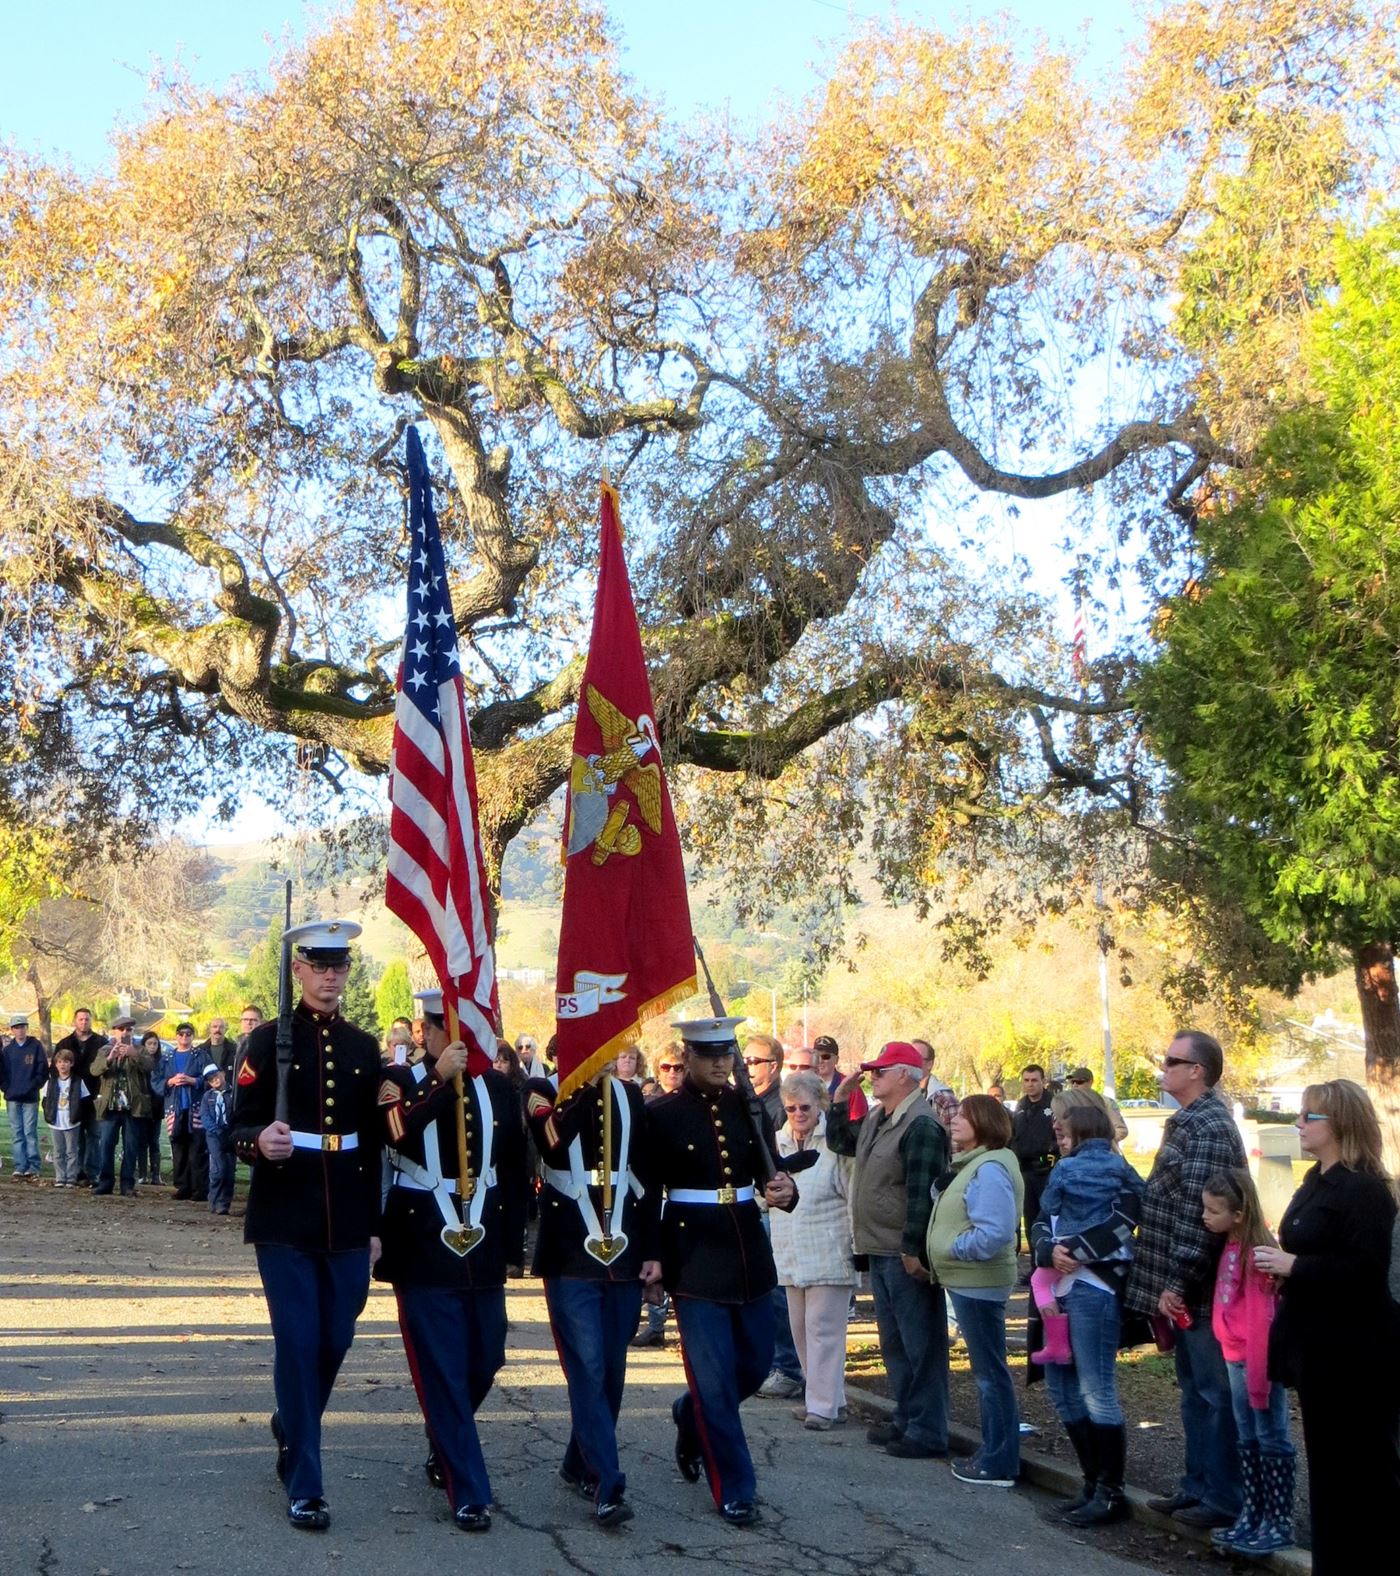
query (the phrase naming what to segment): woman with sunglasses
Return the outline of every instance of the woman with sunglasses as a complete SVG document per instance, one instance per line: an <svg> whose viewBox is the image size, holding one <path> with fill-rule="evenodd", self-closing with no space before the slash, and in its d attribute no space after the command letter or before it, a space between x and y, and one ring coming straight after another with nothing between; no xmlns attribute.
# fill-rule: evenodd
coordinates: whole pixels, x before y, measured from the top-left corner
<svg viewBox="0 0 1400 1576"><path fill-rule="evenodd" d="M772 1247L780 1286L786 1290L789 1325L805 1380L805 1399L792 1413L808 1430L825 1431L844 1423L846 1412L844 1378L848 1311L852 1288L859 1284L852 1253L848 1197L852 1161L828 1150L824 1135L829 1098L824 1080L812 1071L790 1073L780 1084L785 1121L776 1138L780 1157L815 1148L821 1157L803 1174L798 1202L792 1212L769 1211Z"/></svg>
<svg viewBox="0 0 1400 1576"><path fill-rule="evenodd" d="M1280 1279L1279 1305L1270 1334L1270 1378L1298 1391L1308 1463L1313 1576L1366 1569L1393 1540L1395 1507L1400 1495L1400 1370L1395 1357L1400 1311L1386 1284L1397 1208L1394 1182L1383 1166L1380 1124L1363 1088L1340 1078L1305 1089L1298 1124L1301 1150L1315 1163L1283 1214L1278 1245L1254 1248L1255 1267Z"/></svg>

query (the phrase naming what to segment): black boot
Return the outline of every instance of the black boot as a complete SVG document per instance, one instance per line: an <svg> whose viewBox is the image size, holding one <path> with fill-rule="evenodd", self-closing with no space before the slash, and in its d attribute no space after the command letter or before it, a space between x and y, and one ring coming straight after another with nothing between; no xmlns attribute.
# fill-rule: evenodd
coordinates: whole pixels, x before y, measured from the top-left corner
<svg viewBox="0 0 1400 1576"><path fill-rule="evenodd" d="M1087 1418L1065 1425L1065 1431L1070 1440L1083 1475L1083 1485L1077 1496L1057 1502L1053 1508L1056 1515L1065 1516L1086 1506L1094 1499L1098 1482L1098 1459L1094 1428L1091 1422Z"/></svg>
<svg viewBox="0 0 1400 1576"><path fill-rule="evenodd" d="M1079 1510L1067 1514L1063 1519L1070 1525L1085 1527L1105 1525L1127 1519L1130 1513L1123 1490L1126 1450L1126 1432L1123 1425L1094 1425L1093 1429L1098 1465L1098 1486L1093 1500Z"/></svg>

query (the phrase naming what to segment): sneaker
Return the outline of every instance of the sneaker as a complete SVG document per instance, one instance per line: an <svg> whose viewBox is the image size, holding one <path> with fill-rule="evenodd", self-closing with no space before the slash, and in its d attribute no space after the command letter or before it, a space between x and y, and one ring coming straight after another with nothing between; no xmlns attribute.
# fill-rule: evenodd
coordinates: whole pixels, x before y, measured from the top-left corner
<svg viewBox="0 0 1400 1576"><path fill-rule="evenodd" d="M1201 1529L1212 1529L1232 1526L1236 1518L1228 1513L1214 1510L1206 1504L1202 1503L1192 1506L1184 1507L1173 1514L1173 1519L1183 1525Z"/></svg>
<svg viewBox="0 0 1400 1576"><path fill-rule="evenodd" d="M996 1476L972 1459L962 1459L954 1462L951 1469L952 1475L960 1481L972 1484L1009 1488L1013 1486L1015 1479Z"/></svg>
<svg viewBox="0 0 1400 1576"><path fill-rule="evenodd" d="M1148 1508L1162 1515L1173 1515L1182 1510L1196 1506L1201 1502L1192 1495L1180 1491L1172 1495L1152 1498L1147 1501Z"/></svg>
<svg viewBox="0 0 1400 1576"><path fill-rule="evenodd" d="M790 1399L803 1393L804 1385L802 1381L790 1377L775 1369L769 1375L757 1392L759 1397L770 1399Z"/></svg>
<svg viewBox="0 0 1400 1576"><path fill-rule="evenodd" d="M655 1329L646 1327L633 1336L629 1344L633 1349L640 1349L665 1346L665 1334L663 1329Z"/></svg>
<svg viewBox="0 0 1400 1576"><path fill-rule="evenodd" d="M818 1431L827 1431L843 1425L844 1419L827 1417L817 1414L809 1413L804 1416L803 1425L807 1430Z"/></svg>

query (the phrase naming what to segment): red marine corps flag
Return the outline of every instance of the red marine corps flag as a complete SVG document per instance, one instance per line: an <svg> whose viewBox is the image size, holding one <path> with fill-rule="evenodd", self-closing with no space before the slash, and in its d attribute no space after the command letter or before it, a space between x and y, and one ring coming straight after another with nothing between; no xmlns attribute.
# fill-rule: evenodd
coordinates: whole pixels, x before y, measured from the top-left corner
<svg viewBox="0 0 1400 1576"><path fill-rule="evenodd" d="M390 781L391 812L386 904L419 938L439 978L449 1022L456 1016L469 1051L468 1074L474 1077L492 1064L499 1020L486 873L477 816L477 788L457 642L444 559L424 453L414 428L407 431L411 540L408 585L408 624L398 677Z"/></svg>
<svg viewBox="0 0 1400 1576"><path fill-rule="evenodd" d="M588 1082L638 1034L642 1022L696 992L693 942L680 843L661 761L651 696L623 549L617 493L606 483L602 484L600 566L593 624L577 715L564 829L565 883L557 973L557 1054L560 1100Z"/></svg>

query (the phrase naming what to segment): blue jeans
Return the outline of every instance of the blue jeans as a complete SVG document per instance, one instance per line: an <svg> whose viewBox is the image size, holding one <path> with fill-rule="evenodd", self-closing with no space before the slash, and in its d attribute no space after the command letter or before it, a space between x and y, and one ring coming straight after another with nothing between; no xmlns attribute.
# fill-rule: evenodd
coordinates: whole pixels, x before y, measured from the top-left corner
<svg viewBox="0 0 1400 1576"><path fill-rule="evenodd" d="M1121 1307L1118 1297L1077 1281L1060 1301L1062 1311L1068 1315L1073 1366L1049 1363L1044 1370L1047 1386L1059 1419L1067 1425L1088 1419L1101 1426L1121 1425L1124 1420L1116 1385L1116 1363L1121 1324Z"/></svg>
<svg viewBox="0 0 1400 1576"><path fill-rule="evenodd" d="M140 1120L127 1111L103 1117L100 1122L101 1138L99 1169L93 1188L95 1193L109 1194L113 1191L116 1147L119 1136L122 1144L120 1185L122 1194L131 1194L135 1188L135 1150Z"/></svg>
<svg viewBox="0 0 1400 1576"><path fill-rule="evenodd" d="M15 1175L40 1174L40 1154L37 1135L38 1119L38 1104L33 1101L8 1101L7 1106L11 1128L13 1166Z"/></svg>
<svg viewBox="0 0 1400 1576"><path fill-rule="evenodd" d="M1233 1520L1241 1509L1242 1497L1235 1424L1227 1366L1208 1316L1177 1332L1174 1355L1185 1441L1185 1471L1180 1481L1181 1490L1204 1504L1208 1508Z"/></svg>
<svg viewBox="0 0 1400 1576"><path fill-rule="evenodd" d="M881 1350L895 1407L891 1423L911 1442L939 1452L947 1451L949 1390L947 1314L943 1289L910 1277L898 1255L870 1255L869 1270Z"/></svg>
<svg viewBox="0 0 1400 1576"><path fill-rule="evenodd" d="M228 1134L221 1134L209 1139L207 1144L209 1191L209 1202L211 1213L227 1213L233 1197L235 1178L236 1156Z"/></svg>
<svg viewBox="0 0 1400 1576"><path fill-rule="evenodd" d="M1019 1474L1019 1415L1014 1386L1006 1359L1005 1321L1006 1299L994 1300L969 1297L949 1289L952 1308L968 1350L974 1379L978 1390L982 1444L975 1459L993 1477L1015 1479Z"/></svg>
<svg viewBox="0 0 1400 1576"><path fill-rule="evenodd" d="M1268 1405L1265 1409L1255 1410L1248 1396L1245 1362L1241 1361L1226 1361L1236 1431L1240 1442L1257 1444L1262 1455L1291 1458L1296 1454L1291 1438L1291 1429L1286 1390L1281 1384L1270 1384Z"/></svg>

